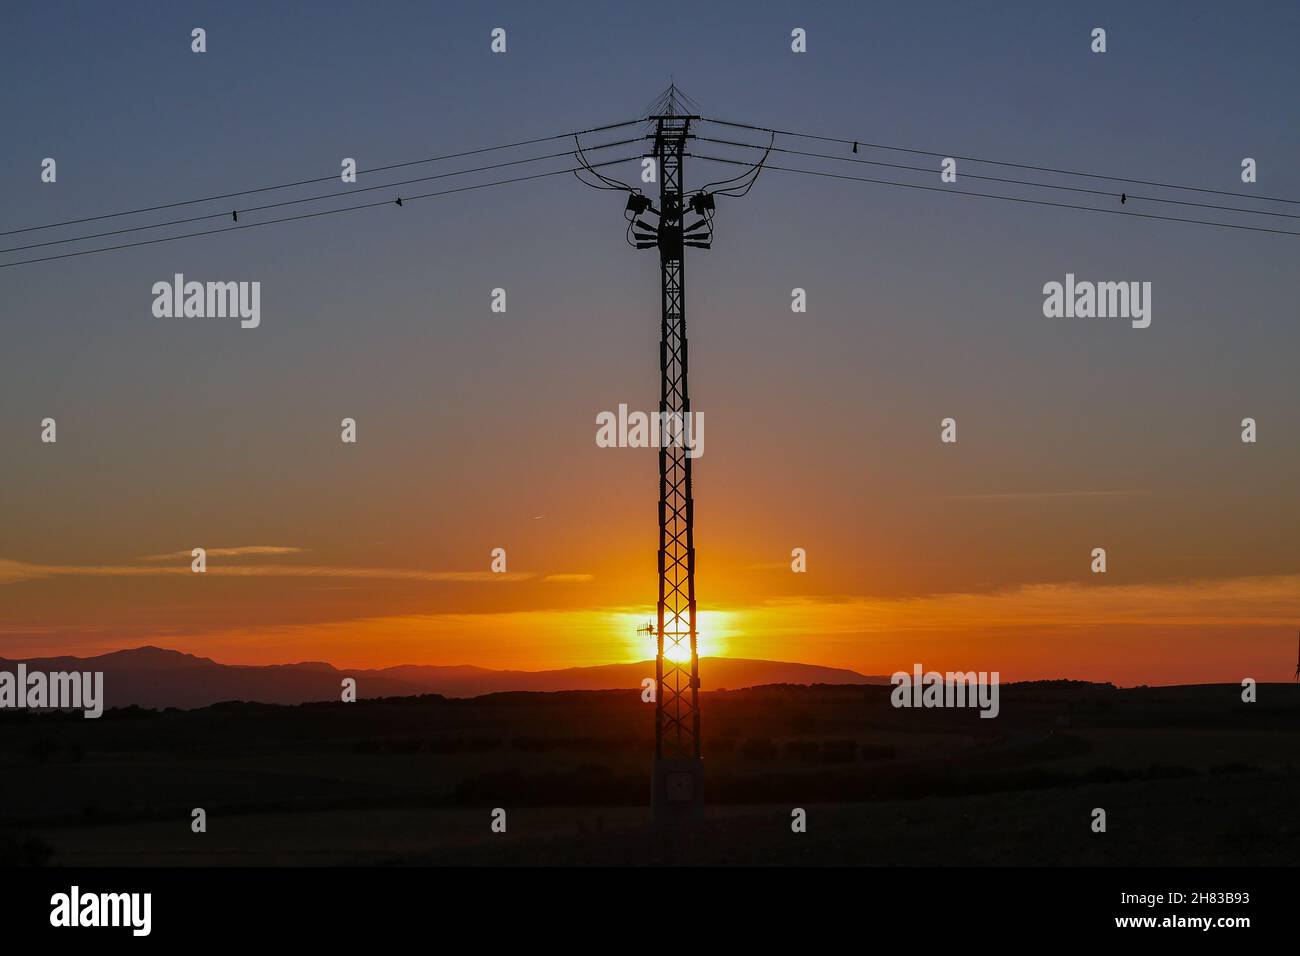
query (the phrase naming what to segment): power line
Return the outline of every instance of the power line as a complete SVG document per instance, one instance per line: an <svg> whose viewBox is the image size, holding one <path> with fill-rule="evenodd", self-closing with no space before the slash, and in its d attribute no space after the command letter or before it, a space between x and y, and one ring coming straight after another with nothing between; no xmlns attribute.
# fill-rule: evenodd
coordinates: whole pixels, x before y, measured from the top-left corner
<svg viewBox="0 0 1300 956"><path fill-rule="evenodd" d="M384 184L347 189L320 195L276 202L237 210L229 210L197 216L130 227L98 233L29 244L0 250L0 254L8 253L171 226L228 217L234 212L248 213L308 202L338 198L358 193L486 171L574 155L572 150L541 156L437 174ZM594 151L641 141L639 137L599 144L587 148Z"/></svg>
<svg viewBox="0 0 1300 956"><path fill-rule="evenodd" d="M198 222L251 213L309 202L328 201L357 193L520 165L577 154L579 167L412 196L411 200L567 173L578 174L629 160L587 164L581 155L581 144L576 151L566 151L382 184L352 188L324 194L148 224L2 249L2 254ZM1101 208L1091 206L853 176L790 167L770 166L774 170L845 180L1072 209L1283 235L1300 235L1287 230ZM4 236L126 216L334 180L332 175L100 215L0 232ZM390 204L385 200L259 222L0 264L3 268L291 221ZM1299 201L1073 171L954 155L955 159L1056 174L1216 194L1237 198L1292 203ZM588 129L381 166L361 171L369 174L573 137L578 144L580 135L628 127L643 121L638 119ZM848 162L932 174L932 169L887 162L700 136L699 141L742 148L766 150L763 160L773 151L810 158ZM947 156L937 152L823 136L707 118L703 122L777 135L810 139L859 146L936 156ZM964 172L969 178L1041 189L1052 189L1114 198L1113 191ZM1300 219L1298 215L1210 203L1125 194L1123 198L1240 213ZM599 150L632 143L639 139L622 139L584 148ZM736 160L700 155L700 159L742 166L752 165ZM732 178L737 181L751 174L747 173Z"/></svg>
<svg viewBox="0 0 1300 956"><path fill-rule="evenodd" d="M581 167L573 167L507 179L470 185L394 199L323 210L259 222L158 238L7 263L0 263L0 269L48 261L82 256L128 248L260 227L340 213L391 205L467 191L567 174ZM620 159L591 164L592 168L613 165L634 160L639 156L628 156Z"/></svg>
<svg viewBox="0 0 1300 956"><path fill-rule="evenodd" d="M752 148L765 149L763 155L754 166L752 173L752 177L739 194L733 191L740 188L745 177L751 174L750 172L742 173L729 179L707 183L701 190L705 192L713 190L719 195L725 195L740 198L744 196L755 183L772 149L775 137L773 134L766 148L760 145L743 144ZM716 190L713 187L723 187Z"/></svg>
<svg viewBox="0 0 1300 956"><path fill-rule="evenodd" d="M199 198L173 202L78 219L19 228L0 232L0 236L4 236L149 212L293 187L337 180L340 174L326 176L267 186L253 188ZM506 144L481 148L381 166L359 171L358 175L367 174L480 154L488 152L525 146L581 135L617 129L643 122L642 118L628 121Z"/></svg>
<svg viewBox="0 0 1300 956"><path fill-rule="evenodd" d="M607 177L593 169L586 158L585 153L578 136L574 136L575 146L574 157L584 169L588 171L605 185L603 188L626 191L631 194L639 192L626 184ZM591 186L575 171L574 177L585 184ZM623 143L631 142L634 140L627 140Z"/></svg>
<svg viewBox="0 0 1300 956"><path fill-rule="evenodd" d="M946 194L1003 200L1013 202L1047 206L1150 219L1293 236L1300 236L1300 232L1262 227L1132 212L1022 197L1017 197L941 187L881 180L827 172L768 165L768 169L822 177L938 192ZM701 159L737 165L749 165L742 161L698 154L691 154Z"/></svg>
<svg viewBox="0 0 1300 956"><path fill-rule="evenodd" d="M800 156L890 168L932 174L936 171L926 167L920 167L821 153L707 137L697 136L696 141L761 150L767 150ZM1296 219L1300 219L1300 214L1292 214L1224 205L1125 193L1126 199L1180 205L1249 214ZM961 173L962 177L1009 184L1067 191L1116 198L1119 194L1112 191L991 176L972 173Z"/></svg>
<svg viewBox="0 0 1300 956"><path fill-rule="evenodd" d="M716 119L705 118L703 122L767 133L877 149L915 153L925 155L1059 174L1174 189L1179 189L1228 196L1245 199L1300 204L1300 200L1253 195L1207 188L1112 176L997 160L854 140L770 128Z"/></svg>

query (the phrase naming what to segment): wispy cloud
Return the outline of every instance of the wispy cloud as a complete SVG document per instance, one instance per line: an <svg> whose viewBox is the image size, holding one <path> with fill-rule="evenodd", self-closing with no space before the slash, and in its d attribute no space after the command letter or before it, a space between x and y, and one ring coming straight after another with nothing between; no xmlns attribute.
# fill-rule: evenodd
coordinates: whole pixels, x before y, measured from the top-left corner
<svg viewBox="0 0 1300 956"><path fill-rule="evenodd" d="M1150 491L1138 490L1084 490L1082 491L1043 491L953 495L945 496L946 500L997 501L1065 499L1132 497L1149 495Z"/></svg>
<svg viewBox="0 0 1300 956"><path fill-rule="evenodd" d="M344 578L463 583L506 583L540 579L545 583L567 583L590 580L593 576L582 574L562 574L542 576L535 572L449 571L391 568L377 568L313 565L229 565L218 562L207 565L206 574L224 577ZM35 564L0 558L0 585L60 577L152 577L193 574L189 563L167 566L156 563L147 565L61 565ZM207 552L209 558L218 554L218 549Z"/></svg>
<svg viewBox="0 0 1300 956"><path fill-rule="evenodd" d="M1290 626L1300 618L1300 574L1133 584L1103 584L1075 582L1031 584L985 593L944 593L905 598L877 599L853 596L777 598L764 603L766 624L796 634L815 630L824 633L862 633L936 630L955 633L965 630L1129 626Z"/></svg>
<svg viewBox="0 0 1300 956"><path fill-rule="evenodd" d="M207 557L236 557L252 555L282 555L303 553L303 549L295 547L275 546L242 546L225 548L206 548ZM160 554L144 556L137 560L143 561L156 562L174 560L190 561L192 553L190 549Z"/></svg>

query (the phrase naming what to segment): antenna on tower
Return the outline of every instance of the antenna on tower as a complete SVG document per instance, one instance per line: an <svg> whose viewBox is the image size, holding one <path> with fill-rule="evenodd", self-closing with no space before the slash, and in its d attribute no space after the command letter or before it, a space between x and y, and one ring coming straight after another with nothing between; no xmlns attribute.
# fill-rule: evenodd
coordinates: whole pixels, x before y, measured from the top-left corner
<svg viewBox="0 0 1300 956"><path fill-rule="evenodd" d="M648 117L667 116L684 116L688 115L697 118L700 114L700 107L698 103L678 88L670 75L670 83L646 108L642 114Z"/></svg>

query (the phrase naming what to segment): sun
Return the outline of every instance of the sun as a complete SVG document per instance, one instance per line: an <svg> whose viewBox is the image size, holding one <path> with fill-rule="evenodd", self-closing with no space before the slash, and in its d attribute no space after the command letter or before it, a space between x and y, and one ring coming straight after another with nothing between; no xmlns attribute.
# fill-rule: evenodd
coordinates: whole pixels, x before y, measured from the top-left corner
<svg viewBox="0 0 1300 956"><path fill-rule="evenodd" d="M715 609L697 610L697 651L700 657L726 656L733 637L737 636L737 613L730 611ZM615 626L620 638L624 640L633 659L643 660L654 657L657 646L655 635L644 630L647 625L654 623L653 609L649 614L639 614L632 612L622 612L617 615ZM684 642L678 648L670 643L665 649L665 658L676 663L687 663L690 658L689 646Z"/></svg>

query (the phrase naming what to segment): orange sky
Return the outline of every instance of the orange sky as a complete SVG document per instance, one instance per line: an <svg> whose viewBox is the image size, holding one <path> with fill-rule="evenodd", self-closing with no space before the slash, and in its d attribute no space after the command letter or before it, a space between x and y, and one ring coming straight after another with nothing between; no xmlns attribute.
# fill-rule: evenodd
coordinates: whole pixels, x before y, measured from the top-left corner
<svg viewBox="0 0 1300 956"><path fill-rule="evenodd" d="M40 565L0 560L0 586L8 596L29 588L79 596L64 609L70 622L54 627L10 623L0 629L7 655L61 652L89 653L151 642L237 664L324 659L343 666L383 666L401 663L470 663L497 668L540 669L644 659L653 655L653 643L635 629L654 614L651 604L598 605L599 577L593 574L477 571L448 572L319 565L289 546L249 546L212 549L204 576L191 572L188 553L150 555L124 564ZM999 670L1005 680L1059 677L1112 681L1123 684L1286 679L1293 664L1296 620L1300 618L1300 575L1276 575L1150 584L1110 584L1089 580L971 592L870 598L847 595L786 596L755 603L704 606L700 623L702 654L812 662L877 674L912 668ZM479 590L479 610L422 612L434 589ZM492 608L518 597L508 592L550 593L552 607ZM394 606L401 612L351 616L344 609L358 598ZM164 626L150 625L141 605L159 602L172 609ZM751 578L791 574L787 567L776 564L746 572ZM214 628L198 622L222 615L255 619ZM306 621L284 611L315 608ZM71 613L72 603L85 603L85 612Z"/></svg>
<svg viewBox="0 0 1300 956"><path fill-rule="evenodd" d="M509 413L475 407L461 420L444 407L424 422L365 417L358 446L342 446L332 424L315 422L320 396L284 407L268 438L260 404L189 412L206 427L165 408L145 426L118 431L110 411L67 420L58 445L16 445L7 482L7 524L0 552L0 656L92 653L153 643L236 664L324 660L346 667L428 663L540 669L646 659L653 645L634 630L655 613L654 451L596 448L593 407L617 407L616 392L581 396L549 396L565 413L522 404ZM1293 503L1300 458L1293 443L1242 446L1218 419L1179 419L1173 409L1109 418L1105 437L1082 425L1062 439L1036 406L983 420L969 413L958 445L940 445L937 420L865 401L851 409L815 390L793 395L791 404L757 415L753 382L715 382L707 454L695 466L703 653L801 661L884 675L913 667L999 671L1006 680L1065 677L1126 684L1290 679L1300 615L1299 517ZM1149 439L1149 419L1189 454L1176 455ZM193 546L209 549L206 574L189 570ZM1091 549L1107 548L1108 572L1090 573ZM507 549L508 573L489 570L495 547ZM791 572L793 547L807 549L807 573ZM769 456L773 429L783 435L783 454Z"/></svg>

